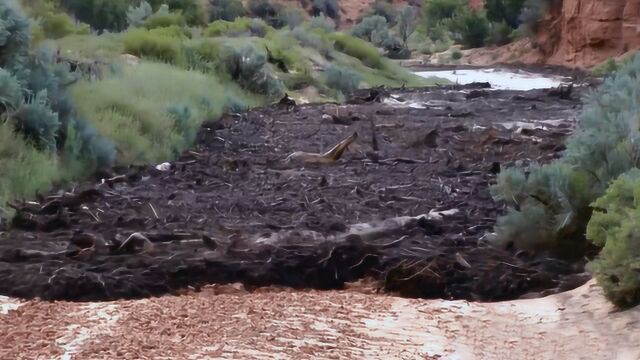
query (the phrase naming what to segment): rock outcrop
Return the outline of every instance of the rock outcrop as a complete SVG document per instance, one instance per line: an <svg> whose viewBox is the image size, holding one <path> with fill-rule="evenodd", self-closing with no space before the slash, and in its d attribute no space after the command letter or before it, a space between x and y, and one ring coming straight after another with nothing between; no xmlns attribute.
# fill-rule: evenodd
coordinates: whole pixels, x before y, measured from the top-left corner
<svg viewBox="0 0 640 360"><path fill-rule="evenodd" d="M640 0L552 0L549 13L545 16L539 25L535 43L546 63L582 67L589 67L600 63L611 57L616 57L633 50L640 48Z"/></svg>

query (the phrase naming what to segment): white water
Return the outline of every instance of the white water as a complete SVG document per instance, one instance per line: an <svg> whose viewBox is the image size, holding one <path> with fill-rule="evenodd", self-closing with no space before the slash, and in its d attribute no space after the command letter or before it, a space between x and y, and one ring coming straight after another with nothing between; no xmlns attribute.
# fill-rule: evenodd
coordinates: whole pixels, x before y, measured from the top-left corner
<svg viewBox="0 0 640 360"><path fill-rule="evenodd" d="M470 70L448 70L426 71L416 72L417 75L427 78L432 77L443 78L462 85L474 82L490 82L492 89L509 90L526 90L550 88L558 87L565 79L558 77L553 77L522 71L515 72L499 69L474 69Z"/></svg>

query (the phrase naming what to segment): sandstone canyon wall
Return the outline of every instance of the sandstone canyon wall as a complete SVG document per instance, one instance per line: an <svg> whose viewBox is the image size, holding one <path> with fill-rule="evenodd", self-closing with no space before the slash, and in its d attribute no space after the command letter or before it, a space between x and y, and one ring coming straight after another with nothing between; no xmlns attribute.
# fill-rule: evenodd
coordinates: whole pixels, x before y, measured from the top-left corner
<svg viewBox="0 0 640 360"><path fill-rule="evenodd" d="M549 13L541 21L535 43L537 48L541 53L542 58L546 63L585 67L589 67L600 63L611 57L616 57L631 51L640 49L640 0L552 0Z"/></svg>

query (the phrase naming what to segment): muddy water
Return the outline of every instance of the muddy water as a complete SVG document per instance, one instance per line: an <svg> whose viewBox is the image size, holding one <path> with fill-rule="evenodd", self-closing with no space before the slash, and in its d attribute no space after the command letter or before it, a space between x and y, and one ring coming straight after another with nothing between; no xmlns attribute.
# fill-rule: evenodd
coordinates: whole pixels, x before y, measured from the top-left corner
<svg viewBox="0 0 640 360"><path fill-rule="evenodd" d="M513 71L489 68L490 69L448 70L426 71L415 72L418 75L426 78L433 77L443 78L462 85L477 82L486 82L490 83L493 89L506 90L522 90L522 91L557 87L567 79L557 76L555 77L532 73L520 70Z"/></svg>

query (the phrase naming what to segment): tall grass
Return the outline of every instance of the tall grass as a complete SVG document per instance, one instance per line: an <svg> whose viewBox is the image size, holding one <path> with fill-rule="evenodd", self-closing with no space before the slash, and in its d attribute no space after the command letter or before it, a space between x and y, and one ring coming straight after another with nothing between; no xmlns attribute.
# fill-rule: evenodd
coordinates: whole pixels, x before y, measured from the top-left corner
<svg viewBox="0 0 640 360"><path fill-rule="evenodd" d="M122 73L98 82L84 82L73 87L71 91L81 115L85 117L104 135L111 139L116 145L119 163L124 164L156 162L174 158L190 144L189 130L196 129L203 120L220 116L225 104L225 90L243 99L247 98L234 85L224 84L214 75L180 69L167 64L151 63L143 63L134 67L124 67ZM189 109L186 120L181 115L180 122L176 121L175 108L185 107ZM255 104L256 99L248 99Z"/></svg>
<svg viewBox="0 0 640 360"><path fill-rule="evenodd" d="M0 217L5 202L14 199L30 197L38 190L46 190L55 182L60 179L64 171L60 167L56 158L53 154L38 151L21 136L16 135L12 126L7 123L0 123L0 167L1 171L0 182Z"/></svg>

